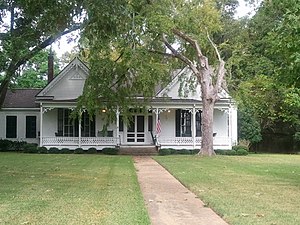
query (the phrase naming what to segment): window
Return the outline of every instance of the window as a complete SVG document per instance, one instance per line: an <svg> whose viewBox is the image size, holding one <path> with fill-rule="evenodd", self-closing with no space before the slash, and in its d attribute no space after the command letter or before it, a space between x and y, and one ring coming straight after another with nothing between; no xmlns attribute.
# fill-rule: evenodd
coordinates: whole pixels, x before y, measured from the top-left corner
<svg viewBox="0 0 300 225"><path fill-rule="evenodd" d="M74 119L71 118L71 110L69 109L58 109L58 131L56 134L57 136L74 137L78 137L79 135L79 122L78 118ZM84 137L95 137L95 117L93 116L92 120L87 112L83 112L82 114L81 121L81 136Z"/></svg>
<svg viewBox="0 0 300 225"><path fill-rule="evenodd" d="M82 128L81 136L84 137L95 137L95 116L93 116L92 120L87 112L83 112L81 120L81 130Z"/></svg>
<svg viewBox="0 0 300 225"><path fill-rule="evenodd" d="M36 138L36 116L26 116L26 138Z"/></svg>
<svg viewBox="0 0 300 225"><path fill-rule="evenodd" d="M177 109L176 112L175 117L176 117L175 121L176 133L176 137L191 137L192 135L192 114L190 111L186 110ZM195 120L196 128L196 136L201 136L201 114L202 113L198 112L196 114L196 122Z"/></svg>
<svg viewBox="0 0 300 225"><path fill-rule="evenodd" d="M201 132L201 111L199 112L200 111L196 112L196 137L200 137L202 135Z"/></svg>
<svg viewBox="0 0 300 225"><path fill-rule="evenodd" d="M121 114L119 117L119 131L122 132L124 131L124 126L123 117Z"/></svg>
<svg viewBox="0 0 300 225"><path fill-rule="evenodd" d="M6 119L6 138L16 138L17 136L17 116L7 116Z"/></svg>
<svg viewBox="0 0 300 225"><path fill-rule="evenodd" d="M154 116L150 115L148 117L148 131L151 131L152 133L153 129L153 117Z"/></svg>

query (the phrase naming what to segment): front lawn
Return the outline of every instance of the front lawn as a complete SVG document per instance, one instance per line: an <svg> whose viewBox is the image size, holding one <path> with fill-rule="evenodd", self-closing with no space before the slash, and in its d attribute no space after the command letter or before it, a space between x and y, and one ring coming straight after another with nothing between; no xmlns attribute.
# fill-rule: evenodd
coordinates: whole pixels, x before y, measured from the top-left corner
<svg viewBox="0 0 300 225"><path fill-rule="evenodd" d="M141 194L131 157L108 156L98 155L49 155L6 153L0 153L0 224L151 224L146 210L144 206L143 198Z"/></svg>
<svg viewBox="0 0 300 225"><path fill-rule="evenodd" d="M213 158L209 158L193 156L169 156L155 157L156 160L166 168L185 185L201 198L208 206L213 208L218 213L229 223L235 225L291 225L300 224L300 155L275 155L263 155L235 156L218 156Z"/></svg>

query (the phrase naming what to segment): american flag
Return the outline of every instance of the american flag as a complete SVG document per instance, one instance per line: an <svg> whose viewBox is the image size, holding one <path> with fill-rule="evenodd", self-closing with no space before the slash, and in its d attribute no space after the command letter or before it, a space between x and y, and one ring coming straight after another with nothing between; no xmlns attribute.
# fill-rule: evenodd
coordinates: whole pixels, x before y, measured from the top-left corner
<svg viewBox="0 0 300 225"><path fill-rule="evenodd" d="M161 123L159 115L157 120L156 127L156 132L157 134L161 133Z"/></svg>

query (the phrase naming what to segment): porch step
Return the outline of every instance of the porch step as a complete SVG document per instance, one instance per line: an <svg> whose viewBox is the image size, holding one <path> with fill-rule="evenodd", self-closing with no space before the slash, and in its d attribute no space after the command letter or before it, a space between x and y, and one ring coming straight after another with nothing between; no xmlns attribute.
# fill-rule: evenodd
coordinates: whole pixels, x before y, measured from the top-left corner
<svg viewBox="0 0 300 225"><path fill-rule="evenodd" d="M156 155L158 154L157 147L155 146L121 146L119 152L120 155L126 155L143 156Z"/></svg>

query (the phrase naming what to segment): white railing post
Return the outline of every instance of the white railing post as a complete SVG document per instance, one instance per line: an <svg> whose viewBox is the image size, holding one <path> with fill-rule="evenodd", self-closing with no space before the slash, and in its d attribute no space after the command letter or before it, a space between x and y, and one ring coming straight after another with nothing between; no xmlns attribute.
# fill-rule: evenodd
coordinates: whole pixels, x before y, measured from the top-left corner
<svg viewBox="0 0 300 225"><path fill-rule="evenodd" d="M121 144L121 142L119 132L119 114L120 116L119 106L117 106L116 113L116 128L117 130L116 131L117 145Z"/></svg>
<svg viewBox="0 0 300 225"><path fill-rule="evenodd" d="M78 124L79 128L79 133L78 137L79 135L78 140L78 147L81 148L81 134L82 136L81 131L81 122L82 116L82 112L80 109L79 114L79 126Z"/></svg>
<svg viewBox="0 0 300 225"><path fill-rule="evenodd" d="M192 123L192 135L193 143L193 147L195 150L196 142L196 138L195 140L196 136L196 116L195 103L193 106L192 113L193 117L191 118L193 118Z"/></svg>
<svg viewBox="0 0 300 225"><path fill-rule="evenodd" d="M43 107L41 102L40 105L40 144L39 142L41 148L43 145L43 131L42 133L43 125Z"/></svg>

